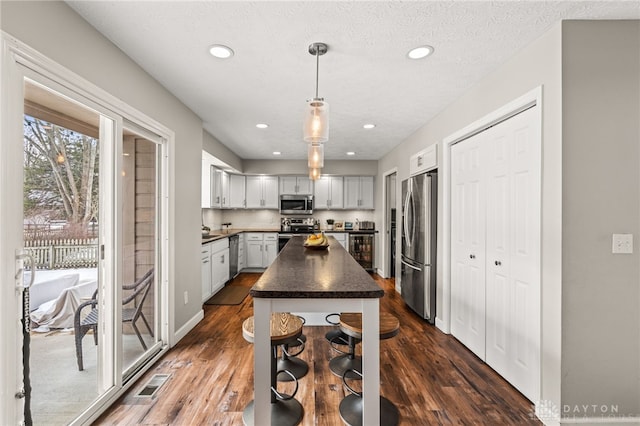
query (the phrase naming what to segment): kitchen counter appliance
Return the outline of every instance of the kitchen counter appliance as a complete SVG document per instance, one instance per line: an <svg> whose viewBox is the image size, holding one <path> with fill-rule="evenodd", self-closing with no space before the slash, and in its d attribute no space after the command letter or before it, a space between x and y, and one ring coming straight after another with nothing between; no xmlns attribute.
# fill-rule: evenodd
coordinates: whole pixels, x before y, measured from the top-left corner
<svg viewBox="0 0 640 426"><path fill-rule="evenodd" d="M317 221L311 217L300 218L292 217L281 217L281 230L278 237L278 252L282 249L291 238L295 236L307 236L312 233L314 233L314 229Z"/></svg>
<svg viewBox="0 0 640 426"><path fill-rule="evenodd" d="M310 215L313 214L313 195L308 195L284 194L280 196L280 214Z"/></svg>
<svg viewBox="0 0 640 426"><path fill-rule="evenodd" d="M239 236L240 235L236 234L229 237L229 276L232 280L238 273L238 264L239 242Z"/></svg>
<svg viewBox="0 0 640 426"><path fill-rule="evenodd" d="M414 176L402 182L402 213L401 270L401 294L406 304L421 316L433 324L436 316L436 241L437 199L437 174L435 171Z"/></svg>

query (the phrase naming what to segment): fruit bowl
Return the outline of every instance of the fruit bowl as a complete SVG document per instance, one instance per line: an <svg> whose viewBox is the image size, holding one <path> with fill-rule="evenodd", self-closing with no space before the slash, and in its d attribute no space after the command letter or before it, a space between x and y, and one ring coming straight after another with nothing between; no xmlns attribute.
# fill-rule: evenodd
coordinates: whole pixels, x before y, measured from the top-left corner
<svg viewBox="0 0 640 426"><path fill-rule="evenodd" d="M304 247L313 250L326 250L329 246L329 244L328 243L320 245L314 245L306 244L307 243L303 244Z"/></svg>
<svg viewBox="0 0 640 426"><path fill-rule="evenodd" d="M314 250L324 250L329 246L329 242L327 238L322 234L311 234L305 241L303 245L306 249L307 248Z"/></svg>

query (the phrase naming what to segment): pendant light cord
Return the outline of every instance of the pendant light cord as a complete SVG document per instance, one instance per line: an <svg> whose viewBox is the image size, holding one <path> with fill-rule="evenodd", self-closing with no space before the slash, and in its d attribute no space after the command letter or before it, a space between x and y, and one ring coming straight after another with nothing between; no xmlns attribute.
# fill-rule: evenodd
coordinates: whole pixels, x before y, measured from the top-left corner
<svg viewBox="0 0 640 426"><path fill-rule="evenodd" d="M319 76L319 49L320 51L319 45L316 49L316 89L315 98L318 99Z"/></svg>

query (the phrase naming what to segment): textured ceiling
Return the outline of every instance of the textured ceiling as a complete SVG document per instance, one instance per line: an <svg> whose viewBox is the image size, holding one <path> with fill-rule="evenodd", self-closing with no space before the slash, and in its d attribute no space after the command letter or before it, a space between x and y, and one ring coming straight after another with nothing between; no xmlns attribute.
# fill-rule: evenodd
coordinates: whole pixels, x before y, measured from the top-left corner
<svg viewBox="0 0 640 426"><path fill-rule="evenodd" d="M329 52L320 58L319 93L330 104L330 135L325 147L325 159L378 159L439 113L487 74L563 19L640 19L639 1L563 1L549 2L527 1L487 2L483 1L361 2L343 1L315 2L113 1L68 1L69 5L203 119L205 129L243 159L306 159L306 146L302 140L302 124L305 101L315 94L315 58L307 52L309 43L320 41L329 45ZM233 48L236 54L229 60L215 59L207 53L210 44L224 44ZM424 44L435 46L435 54L423 60L410 60L405 56L409 49ZM254 126L258 123L268 123L271 127L262 131ZM376 123L372 131L361 128L364 123ZM356 151L356 157L346 157L346 151ZM273 157L272 151L282 151L282 157Z"/></svg>

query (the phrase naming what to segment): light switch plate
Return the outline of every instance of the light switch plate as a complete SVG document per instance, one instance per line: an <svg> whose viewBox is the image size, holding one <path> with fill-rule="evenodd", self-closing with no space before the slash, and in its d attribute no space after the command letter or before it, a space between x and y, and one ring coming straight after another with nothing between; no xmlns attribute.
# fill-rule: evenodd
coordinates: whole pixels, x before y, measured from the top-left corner
<svg viewBox="0 0 640 426"><path fill-rule="evenodd" d="M633 254L633 234L613 234L612 243L612 253L617 254Z"/></svg>

